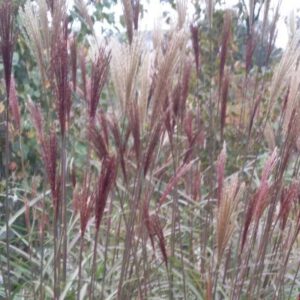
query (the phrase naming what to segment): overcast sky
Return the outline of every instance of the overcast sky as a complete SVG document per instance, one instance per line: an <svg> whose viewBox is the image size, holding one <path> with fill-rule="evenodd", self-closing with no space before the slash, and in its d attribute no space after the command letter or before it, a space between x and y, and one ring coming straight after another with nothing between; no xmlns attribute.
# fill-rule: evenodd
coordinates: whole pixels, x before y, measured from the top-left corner
<svg viewBox="0 0 300 300"><path fill-rule="evenodd" d="M297 14L297 10L300 10L300 0L282 0L280 12L280 18L278 24L278 35L276 43L278 47L286 48L285 47L288 41L288 29L285 23L286 18L290 16L291 11L295 10L295 14ZM142 23L142 26L146 28L150 30L153 24L153 19L159 17L162 11L165 10L161 8L168 8L168 3L161 4L159 0L144 0L145 6L148 12L145 16L145 18ZM224 6L231 7L239 2L239 0L226 0ZM275 8L279 0L271 0L271 8ZM194 0L189 0L190 6L189 12L191 16L193 12L191 7L193 7L192 2ZM249 1L245 0L246 4Z"/></svg>
<svg viewBox="0 0 300 300"><path fill-rule="evenodd" d="M296 10L300 10L300 0L282 0L282 3L280 9L280 18L278 22L278 34L276 44L279 47L285 48L288 41L288 29L285 22L285 19L290 16L291 12L294 11L296 16L297 13L299 16L299 11ZM236 0L226 0L226 6L230 7L238 3L240 1ZM274 9L278 2L278 0L271 0L271 7ZM245 0L246 4L249 1Z"/></svg>
<svg viewBox="0 0 300 300"><path fill-rule="evenodd" d="M149 30L153 29L153 25L155 21L161 17L163 11L169 11L176 19L176 13L171 8L169 2L160 2L160 0L141 0L142 3L145 10L144 18L140 23L140 28L143 30ZM298 10L300 10L300 0L282 0L282 3L280 11L280 18L278 24L278 33L276 45L279 47L285 48L288 41L288 29L285 23L286 18L290 15L291 11L295 11L295 14L300 14ZM117 24L119 19L122 14L122 8L121 1L119 0L117 5L112 8L111 12L114 12L116 24L120 30L124 30L121 25ZM107 23L105 24L99 22L94 26L99 30L95 30L100 33L102 31L101 29L110 27L111 25ZM225 0L225 7L231 7L239 2L239 0ZM192 4L194 0L186 0L189 4L189 15L192 19L193 11L193 6ZM279 0L271 0L271 8L275 7L278 1ZM247 3L250 1L246 0L244 1ZM206 0L202 0L203 2Z"/></svg>

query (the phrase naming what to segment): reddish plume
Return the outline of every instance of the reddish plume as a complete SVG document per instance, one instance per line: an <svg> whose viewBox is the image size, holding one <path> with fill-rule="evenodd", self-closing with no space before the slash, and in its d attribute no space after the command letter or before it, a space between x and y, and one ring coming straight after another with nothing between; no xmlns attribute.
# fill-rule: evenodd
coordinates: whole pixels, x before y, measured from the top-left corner
<svg viewBox="0 0 300 300"><path fill-rule="evenodd" d="M11 110L14 123L17 130L20 130L21 122L21 117L19 104L17 95L16 90L14 77L12 75L11 78L10 86L9 101L9 105Z"/></svg>
<svg viewBox="0 0 300 300"><path fill-rule="evenodd" d="M108 196L109 193L115 181L117 168L116 160L114 156L112 156L104 159L103 158L100 175L98 180L97 187L95 195L95 215L96 229L98 230L100 225L106 204Z"/></svg>
<svg viewBox="0 0 300 300"><path fill-rule="evenodd" d="M221 84L223 80L224 70L227 58L229 45L231 37L231 27L232 19L230 11L226 11L224 14L224 18L223 29L221 45L220 56L219 78L219 85L221 88Z"/></svg>
<svg viewBox="0 0 300 300"><path fill-rule="evenodd" d="M186 164L186 163L182 165L177 169L175 173L169 181L164 192L161 197L159 201L159 205L161 206L163 204L167 197L171 192L174 188L180 179L188 172L195 162L196 161L192 161L190 162Z"/></svg>
<svg viewBox="0 0 300 300"><path fill-rule="evenodd" d="M180 100L179 113L182 118L183 118L186 106L186 102L189 94L189 87L191 72L192 64L189 62L191 61L187 61L184 66L183 71L181 82L181 89Z"/></svg>
<svg viewBox="0 0 300 300"><path fill-rule="evenodd" d="M261 177L260 185L254 195L250 201L246 215L245 220L244 228L243 232L241 249L243 249L246 240L249 227L254 217L256 222L259 222L260 218L268 203L269 196L271 189L270 185L268 181L270 176L276 165L278 160L277 151L276 147L267 160L264 166Z"/></svg>
<svg viewBox="0 0 300 300"><path fill-rule="evenodd" d="M221 98L221 111L220 115L221 131L221 140L223 140L224 131L226 119L227 104L228 100L229 81L229 73L227 72L226 71L222 85Z"/></svg>
<svg viewBox="0 0 300 300"><path fill-rule="evenodd" d="M91 124L88 132L89 138L96 153L99 158L102 159L108 156L108 145L104 136L102 130L98 129L95 124Z"/></svg>
<svg viewBox="0 0 300 300"><path fill-rule="evenodd" d="M199 28L197 25L191 24L190 27L191 36L192 40L193 52L194 50L195 65L197 73L198 75L200 71L200 54L199 37Z"/></svg>
<svg viewBox="0 0 300 300"><path fill-rule="evenodd" d="M51 191L53 196L54 202L58 202L58 197L59 191L57 184L56 172L57 160L57 141L56 134L54 130L51 130L49 137L47 137L44 141L42 145L42 155L44 162L49 183L50 183ZM54 204L58 205L58 203Z"/></svg>
<svg viewBox="0 0 300 300"><path fill-rule="evenodd" d="M35 128L37 133L37 138L41 148L41 153L48 181L50 185L53 201L56 208L58 210L59 187L59 181L56 174L57 164L57 139L55 130L53 129L50 130L50 133L45 133L42 114L39 106L35 105L30 101L28 103L28 109L31 115L33 122Z"/></svg>
<svg viewBox="0 0 300 300"><path fill-rule="evenodd" d="M98 103L99 103L101 93L105 83L107 79L109 62L110 60L110 54L107 55L105 52L106 52L105 48L101 47L100 47L95 60L92 65L90 91L88 98L88 111L91 121L93 121L96 115Z"/></svg>
<svg viewBox="0 0 300 300"><path fill-rule="evenodd" d="M156 213L151 215L149 213L149 204L147 199L143 204L143 212L144 222L146 226L150 239L153 250L155 251L155 246L154 239L157 235L159 247L164 261L166 265L167 268L168 264L168 258L166 249L166 245L164 236L163 231L159 217Z"/></svg>
<svg viewBox="0 0 300 300"><path fill-rule="evenodd" d="M82 238L86 230L87 224L91 216L94 205L95 198L95 194L90 192L90 182L86 177L84 180L84 184L83 188L79 191L75 192L74 197L74 201L78 207L80 216L81 232L81 233Z"/></svg>
<svg viewBox="0 0 300 300"><path fill-rule="evenodd" d="M161 122L157 122L152 131L149 139L149 143L145 154L144 165L144 175L145 177L147 173L151 164L155 149L160 140L162 132L162 129Z"/></svg>
<svg viewBox="0 0 300 300"><path fill-rule="evenodd" d="M154 230L155 234L158 238L159 243L159 247L165 263L166 267L168 266L168 258L166 249L166 245L164 236L163 231L159 217L155 214L150 217L150 220L151 226Z"/></svg>
<svg viewBox="0 0 300 300"><path fill-rule="evenodd" d="M69 83L68 74L68 44L67 25L67 21L65 20L61 33L54 40L52 48L52 70L55 81L57 98L56 103L57 114L58 114L60 124L61 134L64 135L66 130L67 122L69 120L69 116L71 107L71 91Z"/></svg>
<svg viewBox="0 0 300 300"><path fill-rule="evenodd" d="M200 169L198 166L196 166L193 171L193 177L191 189L192 199L195 201L201 200L201 181L202 177Z"/></svg>
<svg viewBox="0 0 300 300"><path fill-rule="evenodd" d="M149 235L151 243L153 250L155 250L154 238L155 234L154 229L151 222L149 211L149 201L147 200L146 199L143 203L143 219Z"/></svg>
<svg viewBox="0 0 300 300"><path fill-rule="evenodd" d="M44 138L43 118L40 106L36 104L34 104L30 99L27 104L27 107L30 114L36 131L38 141L41 145Z"/></svg>
<svg viewBox="0 0 300 300"><path fill-rule="evenodd" d="M118 150L118 155L121 166L122 172L125 180L127 183L127 174L126 170L125 159L126 143L123 143L123 142L119 126L115 116L112 116L111 120L109 120L108 124L112 133L116 146L116 147Z"/></svg>
<svg viewBox="0 0 300 300"><path fill-rule="evenodd" d="M72 74L72 78L73 90L76 91L77 83L77 44L76 37L72 37L70 40L70 57Z"/></svg>
<svg viewBox="0 0 300 300"><path fill-rule="evenodd" d="M299 182L294 182L290 184L288 188L284 188L281 195L280 202L280 206L279 217L281 221L280 227L284 231L290 210L293 204L297 199L299 194Z"/></svg>
<svg viewBox="0 0 300 300"><path fill-rule="evenodd" d="M14 20L13 1L9 0L2 0L0 6L0 46L4 69L4 75L6 87L6 92L9 99L10 85L12 69L12 65L13 51L15 39L14 34Z"/></svg>

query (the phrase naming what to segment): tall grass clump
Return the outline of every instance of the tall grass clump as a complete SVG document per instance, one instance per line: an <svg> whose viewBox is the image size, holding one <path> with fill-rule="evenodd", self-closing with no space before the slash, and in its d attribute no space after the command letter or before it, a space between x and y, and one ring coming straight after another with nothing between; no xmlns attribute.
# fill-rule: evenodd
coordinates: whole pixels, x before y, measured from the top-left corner
<svg viewBox="0 0 300 300"><path fill-rule="evenodd" d="M281 1L272 11L270 1L250 1L232 9L221 10L213 0L195 4L194 16L189 15L190 1L179 0L175 2L176 15L156 22L151 32L144 32L140 26L144 11L143 1L121 1L123 31L99 34L97 27L111 4L76 0L71 8L62 0L25 1L17 7L15 1L1 0L0 5L1 87L0 109L1 127L0 145L4 160L0 183L1 203L0 243L1 299L208 299L294 299L298 298L300 213L299 156L299 50L300 34L294 18L290 18L289 44L283 53L275 45ZM73 30L76 22L81 24L80 30Z"/></svg>

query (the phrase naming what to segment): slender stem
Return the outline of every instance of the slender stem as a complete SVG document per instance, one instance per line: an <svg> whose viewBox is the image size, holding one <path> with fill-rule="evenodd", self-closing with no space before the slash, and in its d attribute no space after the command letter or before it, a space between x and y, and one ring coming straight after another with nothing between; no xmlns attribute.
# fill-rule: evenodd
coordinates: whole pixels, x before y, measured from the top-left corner
<svg viewBox="0 0 300 300"><path fill-rule="evenodd" d="M58 275L58 268L59 264L57 263L58 261L58 250L57 246L58 232L58 211L57 207L58 205L57 203L55 209L54 224L53 228L54 240L54 280L54 299L57 300L59 299L59 294Z"/></svg>
<svg viewBox="0 0 300 300"><path fill-rule="evenodd" d="M123 255L122 265L118 287L118 292L117 299L123 299L123 283L126 277L128 270L128 266L131 250L132 249L134 226L136 218L137 210L138 205L138 201L142 192L143 178L144 178L143 173L143 168L140 168L136 174L135 181L133 189L133 201L130 202L130 214L128 218L128 224L126 228L125 249Z"/></svg>
<svg viewBox="0 0 300 300"><path fill-rule="evenodd" d="M219 259L218 257L218 260L215 271L214 280L213 295L213 299L216 299L216 296L218 285L219 271L221 263L222 256L221 255Z"/></svg>
<svg viewBox="0 0 300 300"><path fill-rule="evenodd" d="M178 196L176 193L175 197L176 197L177 206L178 222L179 239L180 245L179 250L180 248L180 254L182 269L183 288L184 296L184 300L185 300L189 299L187 297L186 278L186 275L184 261L183 248L182 239L181 226L180 217L180 213L178 205Z"/></svg>
<svg viewBox="0 0 300 300"><path fill-rule="evenodd" d="M106 275L107 261L107 257L109 242L109 235L111 227L111 221L112 205L112 201L113 203L112 199L110 202L109 209L109 215L107 227L106 240L105 244L104 257L104 268L102 282L101 294L100 299L105 299L103 298L104 294L104 291Z"/></svg>
<svg viewBox="0 0 300 300"><path fill-rule="evenodd" d="M9 149L9 87L7 90L6 112L5 129L5 196L5 215L6 237L6 246L7 268L7 278L6 282L7 292L8 299L11 299L11 292L10 271L10 254L9 247L10 249L9 230L9 217L10 213L9 200L9 164L10 160L9 155L10 154Z"/></svg>
<svg viewBox="0 0 300 300"><path fill-rule="evenodd" d="M7 286L6 283L5 270L3 268L1 256L0 257L0 269L3 277L3 281L5 294L5 299L9 299L8 296Z"/></svg>
<svg viewBox="0 0 300 300"><path fill-rule="evenodd" d="M248 250L246 254L245 255L245 261L241 258L241 268L242 274L237 273L234 284L233 293L233 297L239 299L241 295L243 285L249 271L249 261L255 245L257 232L258 230L258 222L256 222L255 225L252 235ZM241 277L241 281L238 286L238 281ZM237 294L237 296L234 295L235 291ZM243 263L244 261L244 265Z"/></svg>
<svg viewBox="0 0 300 300"><path fill-rule="evenodd" d="M62 167L61 165L62 177L62 225L63 245L63 268L62 281L64 282L66 281L67 263L67 218L66 213L67 213L66 192L66 137L64 133L62 136L61 154L62 153L61 161Z"/></svg>
<svg viewBox="0 0 300 300"><path fill-rule="evenodd" d="M79 262L79 266L78 281L77 296L77 300L80 300L81 283L82 264L82 257L84 241L84 237L85 236L81 235L80 241L80 245Z"/></svg>
<svg viewBox="0 0 300 300"><path fill-rule="evenodd" d="M93 254L92 269L91 279L90 286L89 299L92 300L94 299L94 289L95 275L96 271L97 251L98 238L99 234L99 228L96 228L95 238Z"/></svg>
<svg viewBox="0 0 300 300"><path fill-rule="evenodd" d="M43 286L43 280L44 262L44 226L45 208L45 190L43 193L43 206L42 217L41 221L43 222L42 226L41 239L41 257L40 264L41 262L40 269L40 299L42 300L44 299Z"/></svg>
<svg viewBox="0 0 300 300"><path fill-rule="evenodd" d="M33 233L34 229L34 223L31 227L30 221L29 220L29 224L25 224L27 225L28 237L28 245L29 259L29 263L31 267L30 270L30 274L31 278L35 278L35 272L33 267L33 250L32 252L33 245L31 235ZM33 299L36 300L37 298L36 294L36 290L33 285L32 287L33 291Z"/></svg>
<svg viewBox="0 0 300 300"><path fill-rule="evenodd" d="M121 230L122 218L119 218L119 221L116 227L115 232L116 232L115 237L115 246L118 240L119 241L121 234ZM113 252L111 263L111 265L114 265L116 258L117 260L119 255L119 251L118 247L114 247ZM113 276L112 274L110 277L110 279L108 285L110 286L112 284ZM120 199L120 203L122 203L123 199L121 197ZM124 211L122 208L122 212ZM123 195L122 197L124 197Z"/></svg>
<svg viewBox="0 0 300 300"><path fill-rule="evenodd" d="M294 276L291 286L288 298L286 299L291 299L292 293L294 288L298 273L299 273L300 267L300 263L298 263L297 269Z"/></svg>

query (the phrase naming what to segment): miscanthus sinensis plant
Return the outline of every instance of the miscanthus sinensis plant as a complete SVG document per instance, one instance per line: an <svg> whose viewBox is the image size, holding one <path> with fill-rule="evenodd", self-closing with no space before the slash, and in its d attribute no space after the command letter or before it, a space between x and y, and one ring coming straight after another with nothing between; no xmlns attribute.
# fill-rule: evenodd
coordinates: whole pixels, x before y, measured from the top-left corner
<svg viewBox="0 0 300 300"><path fill-rule="evenodd" d="M159 21L148 36L139 29L143 7L140 1L122 0L126 34L100 38L94 27L95 16L91 16L85 2L76 0L70 14L63 0L47 0L27 1L19 6L11 0L0 0L0 38L3 87L1 91L1 150L4 170L1 174L0 268L1 273L0 298L13 299L296 299L299 293L299 235L300 225L299 195L299 79L300 35L293 19L290 20L290 41L279 62L274 45L281 2L271 11L269 0L242 2L239 10L217 10L214 1L208 0L196 5L195 15L191 20L187 14L188 1L176 1L177 18L170 22L168 31L162 31ZM21 53L25 46L27 53L21 57L28 76L38 74L31 89L22 89L24 78L20 77L13 62L13 53ZM76 34L70 29L73 16L81 19L83 30Z"/></svg>

